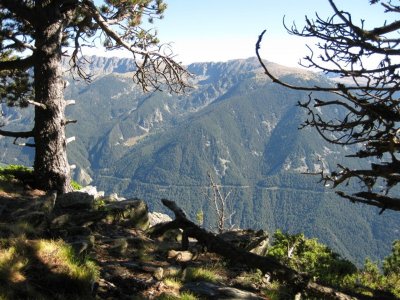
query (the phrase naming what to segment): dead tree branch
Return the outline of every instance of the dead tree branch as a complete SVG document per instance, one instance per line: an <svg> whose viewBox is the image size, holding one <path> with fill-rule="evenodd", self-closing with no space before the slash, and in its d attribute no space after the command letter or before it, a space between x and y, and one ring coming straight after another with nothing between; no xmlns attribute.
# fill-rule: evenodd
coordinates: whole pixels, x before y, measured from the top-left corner
<svg viewBox="0 0 400 300"><path fill-rule="evenodd" d="M259 269L265 273L269 273L275 278L284 282L293 287L295 293L303 292L327 299L349 300L355 297L359 299L373 299L370 297L358 294L351 294L340 291L332 287L326 286L313 281L305 274L301 274L285 266L271 257L265 256L260 256L236 247L211 233L201 228L187 218L183 210L177 206L175 202L166 199L162 199L162 204L172 211L175 216L175 220L160 225L151 232L151 237L156 237L160 236L168 230L181 228L184 232L182 242L182 249L187 251L189 243L188 238L190 237L195 238L198 242L206 247L208 251L214 252L235 263L244 265L250 268L255 268Z"/></svg>
<svg viewBox="0 0 400 300"><path fill-rule="evenodd" d="M348 195L341 191L336 194L353 202L362 203L381 208L380 214L386 209L400 211L400 201L395 192L400 182L399 170L400 138L400 102L398 96L400 85L400 66L397 62L397 58L400 53L400 39L398 35L400 21L386 22L381 26L369 30L364 27L364 21L359 25L355 24L350 13L338 9L333 0L329 0L334 15L324 20L316 14L315 19L305 18L305 26L299 30L295 23L290 27L284 25L289 34L301 37L311 37L319 39L314 48L308 47L312 54L303 58L299 65L328 74L335 73L346 81L319 84L315 82L298 81L294 84L289 83L273 74L260 55L261 43L266 31L260 34L255 45L257 58L267 77L283 87L295 90L309 92L308 100L297 104L308 115L299 128L313 127L326 142L341 146L348 146L353 153L346 156L357 159L370 158L360 170L349 167L340 167L329 174L321 174L322 182L332 182L333 189L350 180L359 182L361 192ZM400 13L400 10L389 1L382 1L385 12ZM331 113L335 108L339 112L333 118ZM378 63L370 64L374 57ZM376 2L370 1L372 6Z"/></svg>

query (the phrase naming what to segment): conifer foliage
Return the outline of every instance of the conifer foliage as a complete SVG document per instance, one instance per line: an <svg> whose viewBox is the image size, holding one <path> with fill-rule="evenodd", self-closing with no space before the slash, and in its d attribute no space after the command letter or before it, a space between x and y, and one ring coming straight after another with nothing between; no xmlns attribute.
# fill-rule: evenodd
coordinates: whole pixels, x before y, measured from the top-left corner
<svg viewBox="0 0 400 300"><path fill-rule="evenodd" d="M94 2L93 0L0 0L0 89L1 103L13 106L21 106L34 105L35 117L32 130L25 132L15 132L6 130L4 122L0 124L0 135L14 138L14 144L19 139L31 138L34 142L23 144L35 148L34 174L37 186L46 190L71 191L70 172L66 151L67 142L71 140L65 136L65 126L76 121L65 119L65 107L74 101L65 101L63 94L66 83L63 78L62 60L65 56L69 57L70 70L73 74L86 80L90 80L90 75L85 72L83 66L85 60L82 56L82 46L95 47L101 43L109 50L123 48L129 51L135 60L136 70L133 79L146 91L156 89L166 89L172 92L180 92L186 87L185 78L186 70L175 61L168 45L160 44L154 31L147 28L155 18L161 18L167 5L161 0L107 0Z"/></svg>

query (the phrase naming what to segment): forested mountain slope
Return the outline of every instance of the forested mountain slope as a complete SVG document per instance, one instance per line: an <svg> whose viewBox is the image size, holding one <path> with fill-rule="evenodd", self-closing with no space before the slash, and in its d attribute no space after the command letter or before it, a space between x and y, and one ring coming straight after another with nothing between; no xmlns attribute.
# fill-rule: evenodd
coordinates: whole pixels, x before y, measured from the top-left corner
<svg viewBox="0 0 400 300"><path fill-rule="evenodd" d="M312 129L297 130L306 115L295 105L299 101L306 101L309 94L285 89L272 83L262 74L257 59L237 60L221 63L200 63L189 65L189 70L195 75L192 81L193 88L185 95L174 95L158 92L144 94L132 81L130 72L134 66L128 60L95 58L90 71L96 74L91 84L69 80L70 84L66 90L65 99L76 99L77 104L68 108L68 116L79 121L70 127L69 136L76 136L76 142L68 144L70 164L76 164L75 177L85 183L90 183L107 192L116 192L120 195L145 199L153 210L163 211L159 199L168 198L176 201L194 219L197 212L204 211L205 226L213 227L215 223L215 210L209 198L210 193L207 172L211 173L227 194L230 190L232 224L240 227L263 228L271 232L277 228L293 233L302 232L311 237L316 237L349 258L360 263L367 256L374 258L386 256L390 250L392 240L399 237L400 218L389 211L380 216L376 209L348 203L335 195L332 189L318 183L318 177L303 174L322 170L333 170L337 163L345 159L346 149L325 143ZM272 71L287 82L330 84L327 79L319 75L271 64ZM1 163L11 163L17 161L29 164L30 150L11 147L9 139L1 138L0 144L2 151ZM10 110L8 122L11 126L19 119L29 118L29 113L20 114ZM323 112L334 117L341 111Z"/></svg>

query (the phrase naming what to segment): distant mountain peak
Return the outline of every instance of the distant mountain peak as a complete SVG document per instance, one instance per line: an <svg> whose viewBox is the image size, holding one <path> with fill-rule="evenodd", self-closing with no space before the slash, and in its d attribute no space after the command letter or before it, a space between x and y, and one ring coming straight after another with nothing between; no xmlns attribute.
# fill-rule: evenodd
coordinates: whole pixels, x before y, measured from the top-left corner
<svg viewBox="0 0 400 300"><path fill-rule="evenodd" d="M211 76L224 73L225 74L258 74L263 74L265 77L262 67L259 62L257 57L251 57L244 59L234 59L223 62L200 62L187 65L188 71L199 76ZM81 58L80 61L85 72L95 77L100 75L117 74L123 74L133 72L137 69L133 58L117 57L106 57L91 55L93 56L86 56ZM266 65L275 76L279 77L290 74L295 74L308 77L306 79L314 78L319 75L310 71L300 68L288 67L271 62L265 61ZM66 69L70 68L69 63L69 59L65 57L64 64Z"/></svg>
<svg viewBox="0 0 400 300"><path fill-rule="evenodd" d="M84 71L92 76L106 75L114 73L120 74L132 72L136 70L136 66L134 60L130 58L108 57L104 57L92 55L93 56L85 56L80 58L79 62ZM70 69L69 60L70 59L66 58L64 60L64 65L66 69Z"/></svg>

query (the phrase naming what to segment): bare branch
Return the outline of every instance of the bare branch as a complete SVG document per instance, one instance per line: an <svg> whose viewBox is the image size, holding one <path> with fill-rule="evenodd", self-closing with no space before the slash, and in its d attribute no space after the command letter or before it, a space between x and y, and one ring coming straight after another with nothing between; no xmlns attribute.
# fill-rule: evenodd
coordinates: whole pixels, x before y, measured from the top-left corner
<svg viewBox="0 0 400 300"><path fill-rule="evenodd" d="M334 12L330 18L323 19L316 14L315 20L306 17L304 27L299 30L294 23L290 28L284 25L289 34L304 37L312 37L320 40L314 46L321 54L317 57L315 49L309 47L311 55L305 57L300 65L327 73L334 73L351 80L350 84L337 83L333 86L296 86L283 81L272 74L263 61L259 52L265 31L260 34L256 43L256 51L257 57L266 75L274 82L284 87L299 91L320 92L325 96L312 97L310 93L308 101L298 102L298 106L304 109L308 117L299 128L313 127L325 141L342 146L357 145L357 148L349 148L354 152L346 157L361 158L370 158L368 164L370 168L356 169L338 165L339 172L334 171L329 175L318 173L324 183L332 182L334 188L354 180L360 181L362 191L351 196L339 191L339 195L351 201L379 207L383 210L387 209L398 210L399 204L398 199L389 195L389 191L400 183L400 163L397 157L400 153L400 102L398 96L400 85L400 65L397 60L400 53L400 39L398 35L400 27L400 21L386 22L381 26L368 30L364 28L364 20L359 27L353 22L351 14L338 9L333 0L328 0ZM387 12L400 13L400 6L396 6L389 1L381 3ZM366 67L373 58L378 58L378 64L374 67ZM332 116L332 108L339 108L337 117ZM378 185L381 192L376 192Z"/></svg>
<svg viewBox="0 0 400 300"><path fill-rule="evenodd" d="M19 143L17 142L18 138L17 136L14 140L13 144L18 146L27 147L34 147L32 148L36 147L35 144L29 143Z"/></svg>
<svg viewBox="0 0 400 300"><path fill-rule="evenodd" d="M67 143L65 144L68 144L76 140L75 136L74 136L67 138L65 142Z"/></svg>
<svg viewBox="0 0 400 300"><path fill-rule="evenodd" d="M370 31L363 30L363 29L357 26L345 17L342 12L340 12L333 1L334 0L329 0L329 2L331 6L334 10L337 15L346 23L346 25L353 29L358 35L363 35L369 38L374 40L378 40L380 35L386 34L400 29L400 21L395 21L389 24L379 27L377 27Z"/></svg>
<svg viewBox="0 0 400 300"><path fill-rule="evenodd" d="M65 100L65 104L66 106L75 105L76 103L76 101L74 100Z"/></svg>
<svg viewBox="0 0 400 300"><path fill-rule="evenodd" d="M381 208L380 214L382 214L384 210L388 209L396 211L400 211L400 198L394 198L373 193L363 192L358 193L353 196L347 194L341 191L337 191L336 193L343 198L347 199L354 203L361 203Z"/></svg>
<svg viewBox="0 0 400 300"><path fill-rule="evenodd" d="M69 124L76 123L77 123L77 120L74 120L66 119L63 121L63 125L65 126Z"/></svg>
<svg viewBox="0 0 400 300"><path fill-rule="evenodd" d="M228 200L233 190L230 190L224 195L221 190L221 186L215 182L213 177L210 172L206 172L209 179L211 192L212 192L212 196L209 197L209 199L214 205L215 210L217 215L217 229L219 233L226 231L226 223L227 219L230 223L229 226L234 227L232 223L232 217L236 212L229 212L230 209L228 204Z"/></svg>
<svg viewBox="0 0 400 300"><path fill-rule="evenodd" d="M21 132L17 132L5 131L0 129L0 135L8 137L21 138L29 138L34 136L34 132L33 131Z"/></svg>
<svg viewBox="0 0 400 300"><path fill-rule="evenodd" d="M47 109L46 105L42 103L37 102L32 100L25 100L26 102L35 106L40 107L43 109Z"/></svg>
<svg viewBox="0 0 400 300"><path fill-rule="evenodd" d="M261 48L261 44L263 37L267 30L264 30L259 36L256 45L256 55L260 64L264 70L265 74L275 83L277 83L282 86L295 90L308 91L333 92L340 91L344 88L338 84L337 87L328 87L316 86L312 87L300 86L291 85L282 81L276 77L269 71L264 62L259 52ZM345 88L348 90L359 90L365 88L370 90L381 91L388 91L393 90L393 87L387 87L359 86L349 86Z"/></svg>

